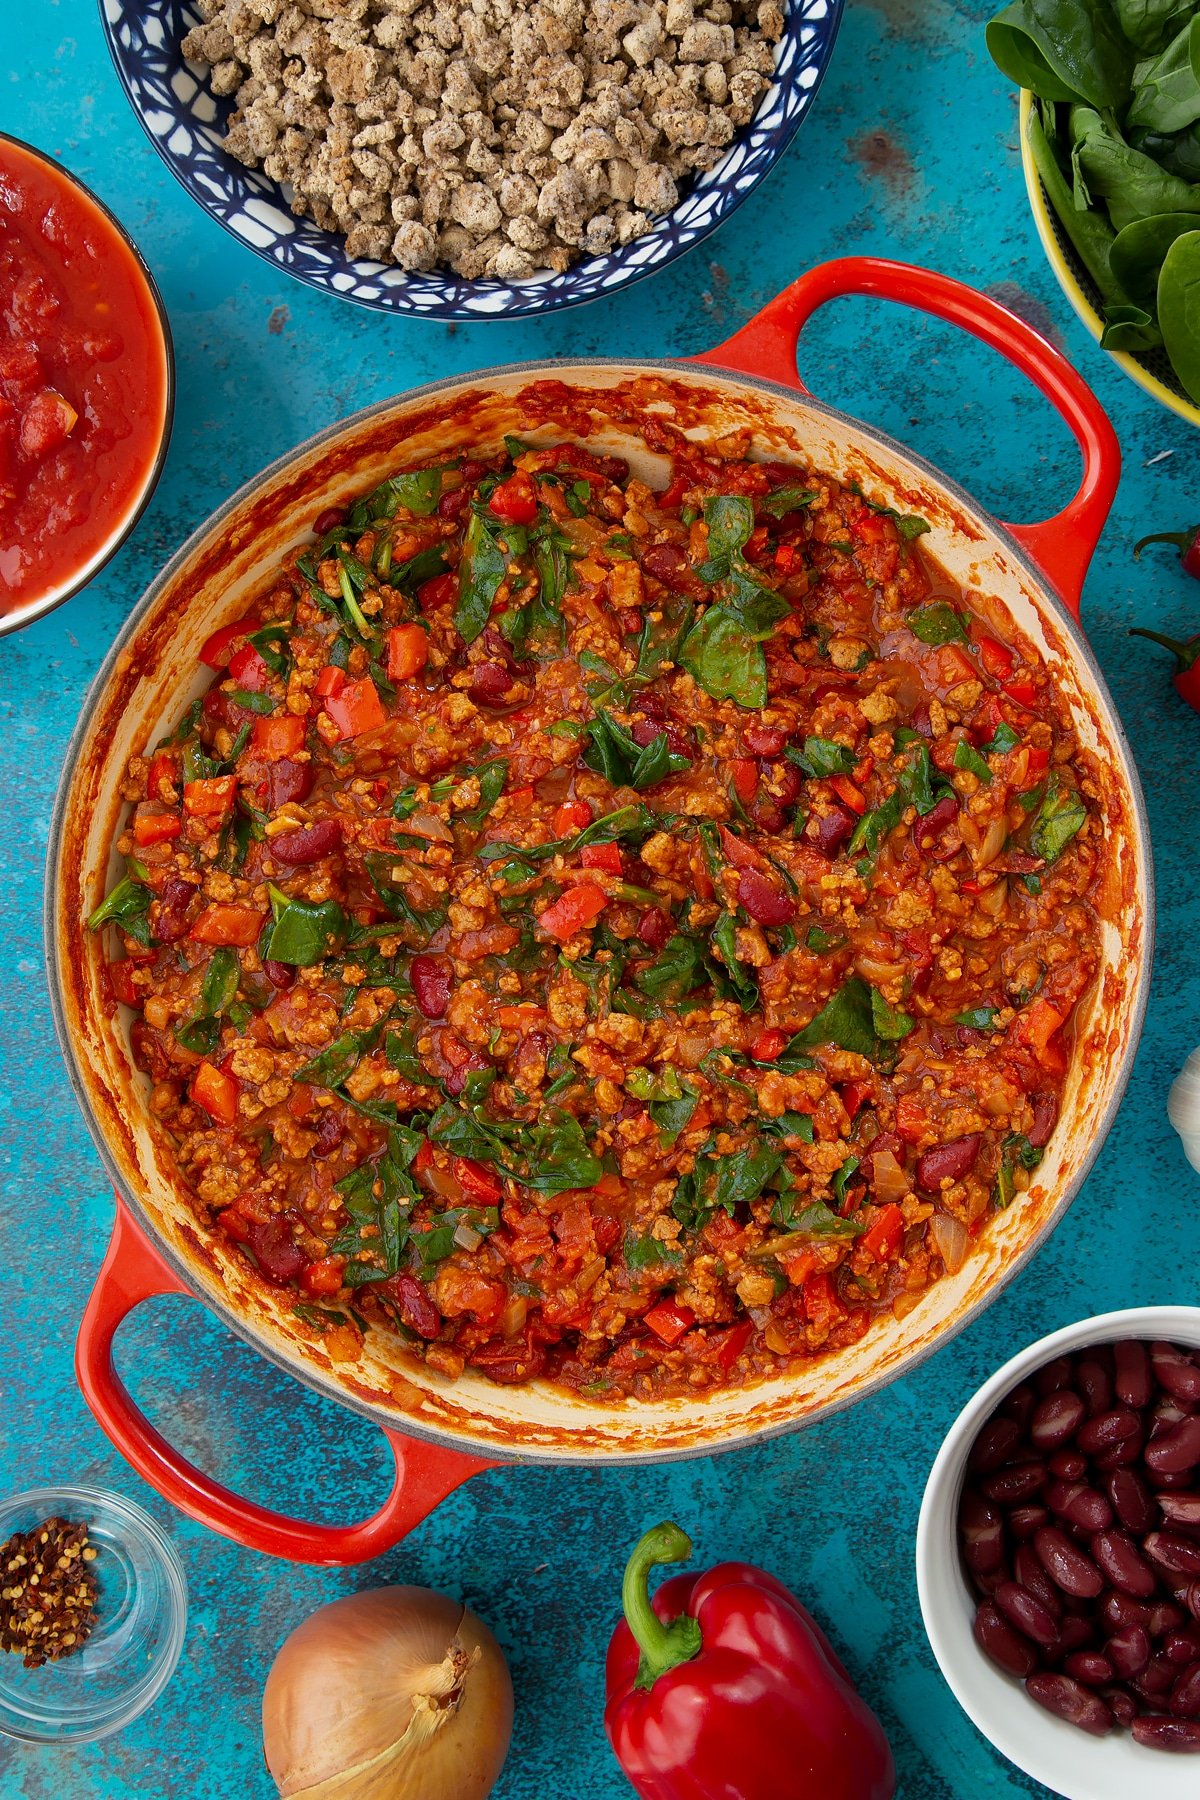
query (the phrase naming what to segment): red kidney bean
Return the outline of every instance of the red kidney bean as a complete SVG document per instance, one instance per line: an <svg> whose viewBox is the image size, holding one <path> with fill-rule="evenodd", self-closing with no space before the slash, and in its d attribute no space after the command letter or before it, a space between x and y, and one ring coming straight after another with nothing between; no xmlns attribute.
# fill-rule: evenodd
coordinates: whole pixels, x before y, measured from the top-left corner
<svg viewBox="0 0 1200 1800"><path fill-rule="evenodd" d="M1058 1101L1056 1095L1048 1091L1032 1095L1031 1105L1033 1117L1027 1136L1029 1143L1036 1148L1044 1147L1052 1133L1058 1118Z"/></svg>
<svg viewBox="0 0 1200 1800"><path fill-rule="evenodd" d="M978 1594L988 1596L992 1595L1000 1582L1011 1578L1011 1570L1006 1559L1000 1563L996 1569L985 1573L971 1571L971 1581Z"/></svg>
<svg viewBox="0 0 1200 1800"><path fill-rule="evenodd" d="M925 1152L918 1158L916 1166L916 1179L919 1186L927 1192L937 1192L943 1182L959 1180L971 1170L977 1158L982 1140L981 1134L975 1133L938 1145Z"/></svg>
<svg viewBox="0 0 1200 1800"><path fill-rule="evenodd" d="M271 985L281 991L289 990L296 980L297 971L294 966L268 958L263 961L263 971Z"/></svg>
<svg viewBox="0 0 1200 1800"><path fill-rule="evenodd" d="M1119 1468L1108 1474L1105 1486L1116 1517L1125 1528L1134 1532L1145 1532L1157 1524L1157 1505L1147 1486L1136 1473L1129 1469Z"/></svg>
<svg viewBox="0 0 1200 1800"><path fill-rule="evenodd" d="M442 1323L441 1316L424 1287L415 1277L406 1273L399 1273L380 1285L384 1291L393 1297L403 1322L420 1336L431 1340L439 1335Z"/></svg>
<svg viewBox="0 0 1200 1800"><path fill-rule="evenodd" d="M1037 1703L1065 1721L1093 1735L1105 1735L1111 1730L1114 1722L1113 1713L1103 1700L1066 1674L1040 1673L1026 1679L1026 1690Z"/></svg>
<svg viewBox="0 0 1200 1800"><path fill-rule="evenodd" d="M1122 1530L1106 1530L1095 1533L1090 1546L1093 1557L1112 1584L1124 1593L1137 1597L1147 1598L1156 1592L1157 1580L1153 1570L1143 1557L1131 1538Z"/></svg>
<svg viewBox="0 0 1200 1800"><path fill-rule="evenodd" d="M1015 1582L1006 1582L999 1585L993 1597L995 1605L1009 1623L1028 1638L1046 1648L1055 1645L1058 1637L1058 1626L1055 1617L1039 1599Z"/></svg>
<svg viewBox="0 0 1200 1800"><path fill-rule="evenodd" d="M1187 1624L1186 1613L1172 1602L1160 1601L1150 1608L1147 1623L1147 1628L1152 1638L1159 1639Z"/></svg>
<svg viewBox="0 0 1200 1800"><path fill-rule="evenodd" d="M999 1414L1013 1419L1022 1433L1026 1428L1036 1403L1037 1397L1032 1387L1023 1383L1009 1393L1001 1405Z"/></svg>
<svg viewBox="0 0 1200 1800"><path fill-rule="evenodd" d="M1078 1650L1065 1657L1062 1664L1063 1672L1072 1678L1090 1687L1102 1687L1114 1679L1114 1667L1105 1655L1093 1650Z"/></svg>
<svg viewBox="0 0 1200 1800"><path fill-rule="evenodd" d="M1117 1674L1126 1681L1135 1678L1148 1666L1152 1650L1151 1641L1148 1633L1141 1625L1128 1625L1111 1635L1104 1646L1105 1652Z"/></svg>
<svg viewBox="0 0 1200 1800"><path fill-rule="evenodd" d="M1008 1674L1021 1679L1033 1672L1037 1665L1037 1654L1029 1641L1012 1629L993 1603L985 1601L977 1609L973 1625L973 1636L986 1655Z"/></svg>
<svg viewBox="0 0 1200 1800"><path fill-rule="evenodd" d="M154 918L153 935L159 942L168 943L176 942L187 934L189 927L187 914L191 900L199 891L197 887L179 878L171 876L166 878L159 894Z"/></svg>
<svg viewBox="0 0 1200 1800"><path fill-rule="evenodd" d="M1045 1498L1053 1511L1073 1525L1078 1525L1088 1531L1104 1530L1111 1523L1112 1513L1108 1502L1098 1490L1078 1483L1051 1482L1045 1491Z"/></svg>
<svg viewBox="0 0 1200 1800"><path fill-rule="evenodd" d="M1101 1616L1106 1625L1114 1630L1120 1630L1131 1625L1139 1625L1148 1631L1152 1608L1117 1590L1112 1590L1105 1595L1100 1608Z"/></svg>
<svg viewBox="0 0 1200 1800"><path fill-rule="evenodd" d="M261 1271L271 1283L283 1286L293 1281L307 1263L307 1259L292 1237L290 1221L285 1214L261 1224L252 1224L249 1231L250 1246Z"/></svg>
<svg viewBox="0 0 1200 1800"><path fill-rule="evenodd" d="M1152 1410L1149 1436L1152 1442L1161 1437L1191 1415L1192 1408L1169 1397L1162 1396Z"/></svg>
<svg viewBox="0 0 1200 1800"><path fill-rule="evenodd" d="M1047 1478L1043 1463L1030 1461L1012 1464L985 1478L981 1485L984 1494L991 1500L1003 1503L1019 1502L1029 1499L1043 1488Z"/></svg>
<svg viewBox="0 0 1200 1800"><path fill-rule="evenodd" d="M300 763L292 759L284 758L270 764L266 769L265 780L267 809L273 812L290 802L303 803L311 794L315 779L311 763Z"/></svg>
<svg viewBox="0 0 1200 1800"><path fill-rule="evenodd" d="M657 950L664 948L672 933L671 915L660 907L649 907L639 917L637 925L637 935L640 941L648 947Z"/></svg>
<svg viewBox="0 0 1200 1800"><path fill-rule="evenodd" d="M328 1108L321 1112L316 1128L316 1140L313 1153L322 1156L330 1154L341 1142L345 1135L345 1128L338 1116L336 1109Z"/></svg>
<svg viewBox="0 0 1200 1800"><path fill-rule="evenodd" d="M968 1459L968 1466L971 1470L988 1472L998 1469L1012 1458L1021 1441L1021 1431L1015 1420L996 1414L986 1424L974 1443Z"/></svg>
<svg viewBox="0 0 1200 1800"><path fill-rule="evenodd" d="M1196 1620L1200 1622L1200 1581L1193 1581L1176 1589L1176 1598Z"/></svg>
<svg viewBox="0 0 1200 1800"><path fill-rule="evenodd" d="M1075 1653L1086 1648L1093 1648L1096 1635L1095 1628L1089 1619L1076 1614L1065 1617L1060 1622L1058 1643L1049 1654L1057 1657Z"/></svg>
<svg viewBox="0 0 1200 1800"><path fill-rule="evenodd" d="M1024 1541L1030 1538L1039 1527L1049 1522L1051 1516L1046 1507L1035 1504L1025 1504L1014 1508L1008 1513L1006 1522L1010 1534L1019 1541Z"/></svg>
<svg viewBox="0 0 1200 1800"><path fill-rule="evenodd" d="M1186 1666L1192 1662L1200 1660L1200 1635L1186 1626L1182 1629L1169 1632L1162 1638L1160 1650L1167 1660L1178 1666Z"/></svg>
<svg viewBox="0 0 1200 1800"><path fill-rule="evenodd" d="M1018 1548L1013 1560L1013 1580L1036 1598L1056 1620L1063 1613L1063 1595L1051 1580L1032 1544L1023 1544Z"/></svg>
<svg viewBox="0 0 1200 1800"><path fill-rule="evenodd" d="M1068 1387L1053 1392L1041 1400L1035 1409L1029 1425L1029 1436L1035 1449L1044 1452L1058 1450L1072 1439L1086 1418L1086 1410L1082 1399Z"/></svg>
<svg viewBox="0 0 1200 1800"><path fill-rule="evenodd" d="M343 826L339 819L325 819L306 827L277 835L269 840L270 853L275 860L289 866L303 866L312 864L337 851L342 846Z"/></svg>
<svg viewBox="0 0 1200 1800"><path fill-rule="evenodd" d="M514 686L514 675L502 661L486 660L476 664L472 670L469 691L470 698L478 705L496 707L504 704Z"/></svg>
<svg viewBox="0 0 1200 1800"><path fill-rule="evenodd" d="M1160 1386L1175 1398L1193 1405L1200 1403L1200 1369L1191 1358L1176 1346L1160 1341L1152 1343L1150 1353L1153 1372Z"/></svg>
<svg viewBox="0 0 1200 1800"><path fill-rule="evenodd" d="M1077 1434L1076 1441L1079 1449L1090 1455L1106 1450L1137 1435L1142 1429L1139 1415L1129 1408L1119 1407L1095 1414L1084 1424Z"/></svg>
<svg viewBox="0 0 1200 1800"><path fill-rule="evenodd" d="M825 811L811 814L804 830L804 836L821 853L832 858L846 841L852 836L858 822L856 815L847 807L834 803Z"/></svg>
<svg viewBox="0 0 1200 1800"><path fill-rule="evenodd" d="M1048 1469L1052 1475L1068 1483L1082 1483L1088 1469L1088 1461L1083 1455L1074 1450L1064 1449L1058 1451L1048 1459Z"/></svg>
<svg viewBox="0 0 1200 1800"><path fill-rule="evenodd" d="M1170 1474L1191 1469L1200 1461L1200 1412L1187 1417L1163 1435L1150 1443L1145 1450L1145 1461L1148 1467L1157 1472Z"/></svg>
<svg viewBox="0 0 1200 1800"><path fill-rule="evenodd" d="M1195 1661L1181 1674L1171 1690L1168 1702L1169 1712L1176 1717L1188 1719L1200 1719L1200 1661Z"/></svg>
<svg viewBox="0 0 1200 1800"><path fill-rule="evenodd" d="M1155 1654L1146 1670L1136 1680L1134 1685L1150 1699L1160 1699L1170 1692L1178 1677L1178 1668L1167 1659Z"/></svg>
<svg viewBox="0 0 1200 1800"><path fill-rule="evenodd" d="M1137 1703L1125 1689L1118 1687L1101 1689L1101 1696L1110 1707L1118 1724L1128 1729L1137 1715Z"/></svg>
<svg viewBox="0 0 1200 1800"><path fill-rule="evenodd" d="M1044 1397L1064 1389L1071 1382L1074 1371L1072 1360L1066 1356L1061 1356L1044 1365L1035 1373L1033 1380L1038 1394Z"/></svg>
<svg viewBox="0 0 1200 1800"><path fill-rule="evenodd" d="M1200 1721L1180 1719L1166 1716L1151 1715L1134 1718L1130 1730L1135 1742L1146 1747L1178 1752L1200 1752Z"/></svg>
<svg viewBox="0 0 1200 1800"><path fill-rule="evenodd" d="M977 1492L968 1488L963 1494L959 1512L959 1524L964 1558L972 1573L988 1575L1004 1563L1005 1537L1001 1513Z"/></svg>
<svg viewBox="0 0 1200 1800"><path fill-rule="evenodd" d="M1094 1562L1073 1544L1059 1528L1048 1526L1036 1532L1032 1544L1042 1565L1056 1585L1065 1592L1079 1598L1095 1598L1104 1590L1104 1578Z"/></svg>
<svg viewBox="0 0 1200 1800"><path fill-rule="evenodd" d="M1176 1533L1164 1531L1150 1532L1143 1540L1144 1553L1156 1564L1174 1574L1193 1576L1200 1575L1200 1543Z"/></svg>
<svg viewBox="0 0 1200 1800"><path fill-rule="evenodd" d="M1149 1355L1146 1344L1138 1340L1126 1340L1113 1345L1115 1393L1118 1399L1131 1408L1142 1410L1149 1405L1153 1393Z"/></svg>
<svg viewBox="0 0 1200 1800"><path fill-rule="evenodd" d="M1075 1384L1084 1399L1091 1417L1104 1412L1112 1408L1113 1392L1112 1380L1109 1372L1094 1354L1080 1361L1076 1371Z"/></svg>
<svg viewBox="0 0 1200 1800"><path fill-rule="evenodd" d="M448 1004L453 983L453 973L448 960L437 956L419 955L412 959L409 970L415 1000L420 1011L427 1019L438 1019L444 1017Z"/></svg>
<svg viewBox="0 0 1200 1800"><path fill-rule="evenodd" d="M1193 1484L1194 1472L1190 1470L1185 1471L1163 1472L1146 1469L1145 1477L1151 1487L1159 1493L1176 1489L1187 1489Z"/></svg>
<svg viewBox="0 0 1200 1800"><path fill-rule="evenodd" d="M1101 1452L1097 1453L1093 1459L1095 1469L1102 1472L1117 1468L1130 1466L1138 1461L1144 1445L1144 1434L1140 1428L1136 1435Z"/></svg>
<svg viewBox="0 0 1200 1800"><path fill-rule="evenodd" d="M1200 1528L1200 1493L1184 1492L1176 1494L1168 1492L1159 1496L1158 1505L1166 1522L1176 1528Z"/></svg>

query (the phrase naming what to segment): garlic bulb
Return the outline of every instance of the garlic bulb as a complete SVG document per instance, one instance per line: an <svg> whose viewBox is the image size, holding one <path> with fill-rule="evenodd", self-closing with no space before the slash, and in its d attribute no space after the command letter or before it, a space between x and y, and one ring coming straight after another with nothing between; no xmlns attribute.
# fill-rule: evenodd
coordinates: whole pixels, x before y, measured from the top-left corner
<svg viewBox="0 0 1200 1800"><path fill-rule="evenodd" d="M1193 1168L1200 1172L1200 1047L1191 1053L1169 1091L1167 1107L1169 1120L1179 1135L1186 1155Z"/></svg>

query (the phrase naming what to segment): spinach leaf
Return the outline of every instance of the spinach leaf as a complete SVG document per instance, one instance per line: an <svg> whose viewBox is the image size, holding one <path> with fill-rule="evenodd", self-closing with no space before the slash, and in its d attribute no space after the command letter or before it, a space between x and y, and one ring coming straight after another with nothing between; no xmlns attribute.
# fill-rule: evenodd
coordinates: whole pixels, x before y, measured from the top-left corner
<svg viewBox="0 0 1200 1800"><path fill-rule="evenodd" d="M155 895L151 888L127 874L113 889L102 903L92 912L87 921L88 930L96 930L106 923L115 922L143 948L148 948L151 942L148 912Z"/></svg>
<svg viewBox="0 0 1200 1800"><path fill-rule="evenodd" d="M624 1241L623 1252L627 1266L634 1270L641 1270L664 1264L679 1267L683 1261L682 1253L653 1237L635 1238L631 1236Z"/></svg>
<svg viewBox="0 0 1200 1800"><path fill-rule="evenodd" d="M391 565L388 577L392 586L402 592L411 599L423 584L447 572L450 567L443 544L437 543L426 547L401 563Z"/></svg>
<svg viewBox="0 0 1200 1800"><path fill-rule="evenodd" d="M836 773L851 773L859 760L855 752L837 742L819 737L807 737L801 750L789 745L785 750L784 755L809 776L816 779L827 778Z"/></svg>
<svg viewBox="0 0 1200 1800"><path fill-rule="evenodd" d="M1136 219L1167 213L1200 213L1200 187L1171 174L1150 157L1131 147L1105 119L1087 107L1072 107L1069 122L1073 145L1073 161L1091 197L1105 199L1113 227L1118 232Z"/></svg>
<svg viewBox="0 0 1200 1800"><path fill-rule="evenodd" d="M1106 0L1015 0L989 22L986 33L987 48L1002 74L1048 101L1085 101L1100 108L1120 109L1128 99L1134 58L1132 49L1122 36Z"/></svg>
<svg viewBox="0 0 1200 1800"><path fill-rule="evenodd" d="M263 958L297 967L313 966L340 947L349 931L349 921L339 904L331 899L318 905L290 897L268 883L274 919L262 951Z"/></svg>
<svg viewBox="0 0 1200 1800"><path fill-rule="evenodd" d="M864 1228L851 1219L842 1217L822 1201L814 1201L795 1214L782 1210L774 1222L787 1227L790 1233L820 1238L840 1238L851 1239L860 1235ZM783 1247L778 1244L773 1247L777 1249ZM764 1249L772 1247L765 1244Z"/></svg>
<svg viewBox="0 0 1200 1800"><path fill-rule="evenodd" d="M659 1129L661 1142L664 1148L670 1147L688 1124L699 1101L698 1091L680 1078L676 1069L669 1065L657 1075L647 1068L639 1067L628 1072L624 1084L626 1091L636 1098L647 1102L649 1115Z"/></svg>
<svg viewBox="0 0 1200 1800"><path fill-rule="evenodd" d="M711 604L682 640L677 657L680 663L712 698L729 698L745 708L759 710L767 701L766 663L761 643L772 634L773 627L791 611L786 600L774 591L745 582L729 600Z"/></svg>
<svg viewBox="0 0 1200 1800"><path fill-rule="evenodd" d="M783 1166L783 1153L774 1146L760 1141L749 1149L714 1159L715 1177L711 1183L712 1208L720 1207L732 1215L738 1204L748 1204L757 1199L769 1182Z"/></svg>
<svg viewBox="0 0 1200 1800"><path fill-rule="evenodd" d="M1118 25L1126 39L1145 54L1159 49L1168 26L1187 6L1189 0L1113 0Z"/></svg>
<svg viewBox="0 0 1200 1800"><path fill-rule="evenodd" d="M348 1214L348 1223L329 1246L334 1253L350 1257L343 1275L348 1286L359 1286L384 1279L398 1272L401 1255L410 1237L409 1220L422 1195L410 1172L411 1165L424 1140L419 1132L393 1123L388 1129L386 1146L380 1155L357 1166L334 1185Z"/></svg>
<svg viewBox="0 0 1200 1800"><path fill-rule="evenodd" d="M375 1048L384 1030L384 1021L362 1031L343 1034L316 1056L295 1071L292 1078L295 1082L331 1089L340 1088L358 1065L363 1056Z"/></svg>
<svg viewBox="0 0 1200 1800"><path fill-rule="evenodd" d="M481 1114L467 1112L447 1102L434 1114L429 1126L429 1136L457 1154L494 1164L503 1175L537 1191L552 1195L574 1188L591 1189L601 1178L604 1166L588 1147L579 1122L570 1114L551 1108L532 1127L485 1119Z"/></svg>
<svg viewBox="0 0 1200 1800"><path fill-rule="evenodd" d="M993 779L990 767L964 736L956 745L953 761L956 768L972 773L983 785L990 785Z"/></svg>
<svg viewBox="0 0 1200 1800"><path fill-rule="evenodd" d="M1158 316L1164 344L1180 382L1193 400L1200 400L1200 222L1198 218L1197 230L1178 236L1167 251L1159 275L1157 295Z"/></svg>
<svg viewBox="0 0 1200 1800"><path fill-rule="evenodd" d="M1161 133L1173 133L1183 130L1200 118L1200 14L1187 21L1158 56L1135 67L1133 96L1125 118L1126 129L1139 128Z"/></svg>
<svg viewBox="0 0 1200 1800"><path fill-rule="evenodd" d="M807 948L817 954L823 954L842 942L819 927L814 926L809 928L806 934L805 941Z"/></svg>
<svg viewBox="0 0 1200 1800"><path fill-rule="evenodd" d="M995 1031L997 1012L995 1008L984 1006L967 1010L955 1016L955 1023L982 1032Z"/></svg>
<svg viewBox="0 0 1200 1800"><path fill-rule="evenodd" d="M1020 741L1019 734L1005 721L1001 721L997 728L991 741L982 747L985 754L1003 754L1014 748Z"/></svg>
<svg viewBox="0 0 1200 1800"><path fill-rule="evenodd" d="M1052 864L1087 820L1087 811L1082 799L1076 790L1051 783L1031 826L1030 847L1033 854Z"/></svg>
<svg viewBox="0 0 1200 1800"><path fill-rule="evenodd" d="M1011 1134L1002 1141L1000 1162L992 1195L993 1204L1002 1209L1007 1207L1016 1196L1015 1171L1018 1167L1030 1172L1039 1165L1043 1158L1044 1150L1033 1146L1023 1134Z"/></svg>
<svg viewBox="0 0 1200 1800"><path fill-rule="evenodd" d="M481 846L476 853L478 860L485 863L510 859L526 864L547 860L559 854L573 855L589 844L613 842L646 836L660 829L662 820L643 804L631 803L601 817L572 837L554 840L544 845L521 846L505 841L494 840Z"/></svg>
<svg viewBox="0 0 1200 1800"><path fill-rule="evenodd" d="M738 958L736 947L736 921L731 913L723 912L718 919L712 933L712 942L719 956L721 965L735 997L744 1011L748 1013L757 1007L760 997L757 983Z"/></svg>
<svg viewBox="0 0 1200 1800"><path fill-rule="evenodd" d="M378 897L391 916L409 926L418 936L422 943L426 942L446 919L444 911L435 908L426 913L419 912L410 903L402 885L393 879L391 872L396 865L396 857L383 852L370 852L363 858L370 879Z"/></svg>
<svg viewBox="0 0 1200 1800"><path fill-rule="evenodd" d="M891 832L901 821L906 803L902 788L898 787L876 808L861 817L847 845L848 854L853 855L864 849L869 857L873 857Z"/></svg>
<svg viewBox="0 0 1200 1800"><path fill-rule="evenodd" d="M464 537L462 558L459 565L459 590L454 613L454 624L464 641L470 643L483 631L488 622L495 597L507 571L507 558L496 537L477 510L473 510Z"/></svg>
<svg viewBox="0 0 1200 1800"><path fill-rule="evenodd" d="M732 556L749 540L754 528L754 505L749 499L739 496L719 496L704 500L703 515L707 530L707 561L696 571L705 582L713 583L726 577L730 574Z"/></svg>
<svg viewBox="0 0 1200 1800"><path fill-rule="evenodd" d="M480 797L477 806L462 815L463 822L472 829L478 829L482 824L502 794L506 784L509 770L508 759L500 758L482 765L472 771L479 779Z"/></svg>
<svg viewBox="0 0 1200 1800"><path fill-rule="evenodd" d="M401 507L414 516L431 516L436 510L443 486L443 472L439 467L403 473L385 480L361 502L366 514L363 524L376 520L393 517Z"/></svg>
<svg viewBox="0 0 1200 1800"><path fill-rule="evenodd" d="M908 628L920 641L933 646L940 646L955 642L969 642L966 626L966 615L960 613L946 602L938 601L913 610L905 621Z"/></svg>
<svg viewBox="0 0 1200 1800"><path fill-rule="evenodd" d="M899 1041L913 1029L914 1020L898 1009L891 1007L882 994L870 986L858 975L849 977L808 1025L792 1037L785 1049L785 1056L830 1044L874 1060L880 1056L883 1045Z"/></svg>
<svg viewBox="0 0 1200 1800"><path fill-rule="evenodd" d="M849 1183L860 1167L859 1158L852 1156L846 1159L834 1175L831 1184L831 1190L836 1201L840 1204L844 1202Z"/></svg>
<svg viewBox="0 0 1200 1800"><path fill-rule="evenodd" d="M755 503L758 513L765 513L777 519L806 508L817 498L816 492L797 485L790 485L774 490L766 496L758 498Z"/></svg>
<svg viewBox="0 0 1200 1800"><path fill-rule="evenodd" d="M782 1137L799 1137L803 1142L810 1143L814 1142L814 1124L811 1116L792 1112L786 1112L776 1116L759 1118L759 1127L764 1133Z"/></svg>
<svg viewBox="0 0 1200 1800"><path fill-rule="evenodd" d="M1078 257L1097 286L1102 305L1119 305L1129 299L1110 260L1115 237L1111 225L1098 212L1078 206L1072 188L1048 139L1040 119L1035 113L1030 119L1029 142L1035 166L1052 208Z"/></svg>
<svg viewBox="0 0 1200 1800"><path fill-rule="evenodd" d="M272 672L285 679L290 665L288 646L292 625L290 621L271 623L248 636L247 640L257 651Z"/></svg>
<svg viewBox="0 0 1200 1800"><path fill-rule="evenodd" d="M627 729L619 724L607 710L600 708L589 727L589 744L580 758L586 766L601 773L615 787L627 786L641 791L690 766L687 759L671 752L665 731L658 733L646 746L640 746Z"/></svg>
<svg viewBox="0 0 1200 1800"><path fill-rule="evenodd" d="M420 1261L419 1275L427 1281L436 1270L439 1263L449 1257L458 1246L456 1236L459 1227L466 1224L484 1238L499 1227L499 1210L494 1207L467 1207L452 1209L432 1217L427 1228L412 1232L410 1242Z"/></svg>
<svg viewBox="0 0 1200 1800"><path fill-rule="evenodd" d="M705 947L698 937L675 933L652 962L633 977L637 987L650 998L659 1002L677 1002L691 993L706 980Z"/></svg>
<svg viewBox="0 0 1200 1800"><path fill-rule="evenodd" d="M202 1056L211 1054L220 1041L220 1020L236 998L240 977L240 963L236 952L228 948L216 948L206 969L196 1009L190 1021L176 1028L176 1038L185 1049Z"/></svg>

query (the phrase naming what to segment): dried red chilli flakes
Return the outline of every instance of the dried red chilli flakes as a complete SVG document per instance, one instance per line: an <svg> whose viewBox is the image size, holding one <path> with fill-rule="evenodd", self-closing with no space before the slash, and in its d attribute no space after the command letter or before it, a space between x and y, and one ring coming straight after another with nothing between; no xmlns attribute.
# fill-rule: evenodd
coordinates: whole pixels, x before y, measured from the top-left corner
<svg viewBox="0 0 1200 1800"><path fill-rule="evenodd" d="M79 1651L90 1634L96 1618L97 1583L89 1565L97 1555L88 1539L87 1526L54 1516L25 1533L14 1533L0 1548L0 1650L23 1655L26 1668L36 1668Z"/></svg>

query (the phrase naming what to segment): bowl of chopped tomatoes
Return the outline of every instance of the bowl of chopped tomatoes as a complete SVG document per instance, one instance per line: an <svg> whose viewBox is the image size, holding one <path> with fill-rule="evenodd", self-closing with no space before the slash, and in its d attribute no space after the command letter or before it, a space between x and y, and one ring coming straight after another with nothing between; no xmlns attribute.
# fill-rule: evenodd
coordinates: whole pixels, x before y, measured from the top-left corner
<svg viewBox="0 0 1200 1800"><path fill-rule="evenodd" d="M116 1233L79 1334L79 1379L104 1429L165 1496L223 1532L282 1554L343 1562L378 1552L478 1467L514 1456L564 1462L696 1455L797 1427L874 1391L961 1328L1033 1254L1078 1191L1119 1104L1144 1012L1153 919L1149 851L1136 769L1078 618L1079 588L1118 479L1112 428L1082 380L1031 328L955 281L873 259L850 259L806 275L726 344L691 362L524 364L418 389L318 435L231 498L162 571L114 646L69 755L49 850L48 953L63 1053L119 1199ZM910 451L812 398L794 374L793 349L811 311L846 291L905 302L955 321L1012 357L1061 408L1084 454L1079 491L1051 522L1007 527ZM162 1290L193 1294L282 1368L378 1422L396 1450L396 1491L375 1518L343 1529L283 1519L228 1493L150 1430L111 1371L111 1335L132 1304Z"/></svg>

